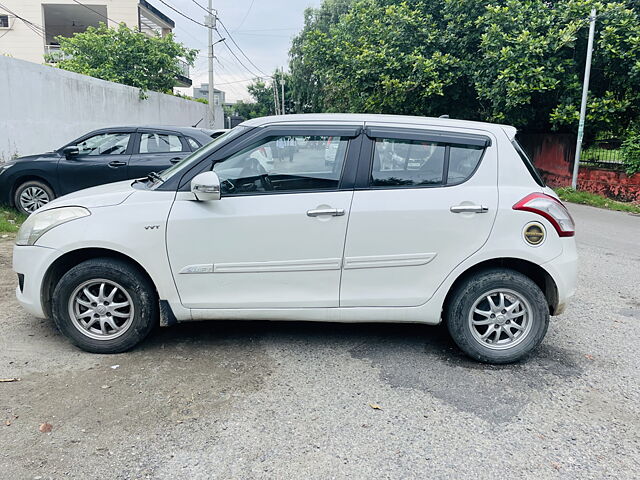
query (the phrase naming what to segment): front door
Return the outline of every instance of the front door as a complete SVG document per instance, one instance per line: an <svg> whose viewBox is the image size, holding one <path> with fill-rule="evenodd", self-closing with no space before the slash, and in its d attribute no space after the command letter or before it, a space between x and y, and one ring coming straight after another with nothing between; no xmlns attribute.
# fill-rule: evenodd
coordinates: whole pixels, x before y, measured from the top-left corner
<svg viewBox="0 0 640 480"><path fill-rule="evenodd" d="M358 179L352 205L345 249L340 303L342 307L367 306L417 306L425 303L454 268L461 262L482 247L491 232L498 206L496 150L489 136L457 134L453 132L413 131L384 128L370 128L358 171Z"/></svg>
<svg viewBox="0 0 640 480"><path fill-rule="evenodd" d="M247 146L216 162L213 168L221 179L222 197L219 201L197 202L190 192L179 192L170 214L167 229L168 252L175 281L183 304L191 308L260 308L337 307L339 302L339 289L344 242L353 192L352 185L346 185L343 173L345 164L357 161L358 152L349 144L359 146L359 142L335 131L314 131L314 135L290 134L281 128L264 132ZM330 136L339 146L329 147ZM326 161L327 155L333 155L331 163Z"/></svg>
<svg viewBox="0 0 640 480"><path fill-rule="evenodd" d="M81 140L76 145L79 150L79 154L68 158L63 157L58 163L57 174L60 194L64 195L82 189L127 179L127 168L130 156L132 144L131 139L133 134L126 132L109 132L97 134Z"/></svg>

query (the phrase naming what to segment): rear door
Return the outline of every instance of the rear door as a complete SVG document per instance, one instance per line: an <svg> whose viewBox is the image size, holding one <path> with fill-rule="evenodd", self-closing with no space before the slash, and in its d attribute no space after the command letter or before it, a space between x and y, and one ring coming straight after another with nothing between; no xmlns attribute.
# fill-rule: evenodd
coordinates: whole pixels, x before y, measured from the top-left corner
<svg viewBox="0 0 640 480"><path fill-rule="evenodd" d="M498 202L496 149L490 135L482 133L472 135L450 131L401 129L385 127L368 127L367 132L368 139L363 146L349 222L341 285L340 306L417 306L426 302L449 273L461 262L482 247L489 237L497 211Z"/></svg>
<svg viewBox="0 0 640 480"><path fill-rule="evenodd" d="M191 153L191 149L185 138L177 132L160 130L139 129L134 144L133 153L129 162L128 171L129 178L145 177L149 172L159 172L168 168L182 159Z"/></svg>
<svg viewBox="0 0 640 480"><path fill-rule="evenodd" d="M110 131L89 135L68 146L77 146L79 150L78 155L67 158L63 156L58 163L57 172L60 194L65 194L93 186L120 181L127 179L127 167L131 154L133 143L132 139L133 135L131 131Z"/></svg>

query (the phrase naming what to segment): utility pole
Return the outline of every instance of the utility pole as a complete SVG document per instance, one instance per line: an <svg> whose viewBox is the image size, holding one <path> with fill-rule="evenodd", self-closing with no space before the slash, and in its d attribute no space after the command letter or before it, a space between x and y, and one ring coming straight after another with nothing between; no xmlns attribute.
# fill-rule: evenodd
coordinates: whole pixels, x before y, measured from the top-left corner
<svg viewBox="0 0 640 480"><path fill-rule="evenodd" d="M280 108L278 95L277 80L277 70L272 79L272 85L274 93L274 101L275 107L274 114L279 116L280 112Z"/></svg>
<svg viewBox="0 0 640 480"><path fill-rule="evenodd" d="M214 72L213 68L214 60L213 31L216 25L216 17L213 10L212 1L214 0L208 0L208 14L205 18L205 24L208 28L208 43L209 47L208 56L208 75L209 79L208 92L208 102L210 110L210 128L215 128L215 106L214 83Z"/></svg>
<svg viewBox="0 0 640 480"><path fill-rule="evenodd" d="M281 88L282 94L281 99L282 115L286 115L285 106L285 88L284 71L284 67L282 67L281 70Z"/></svg>
<svg viewBox="0 0 640 480"><path fill-rule="evenodd" d="M573 169L572 182L572 188L577 189L577 182L579 171L579 167L582 144L584 133L584 128L586 112L592 57L593 44L595 31L596 9L592 9L589 18L590 22L588 42L583 87L579 122L575 156Z"/></svg>

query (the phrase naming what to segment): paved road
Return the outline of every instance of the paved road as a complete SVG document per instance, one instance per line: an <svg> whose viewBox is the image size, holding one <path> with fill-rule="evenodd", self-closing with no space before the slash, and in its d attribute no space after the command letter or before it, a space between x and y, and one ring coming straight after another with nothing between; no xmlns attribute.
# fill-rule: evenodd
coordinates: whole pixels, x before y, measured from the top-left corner
<svg viewBox="0 0 640 480"><path fill-rule="evenodd" d="M640 241L640 217L572 205L578 225L581 260L578 296L564 315L554 320L539 353L524 364L502 367L482 366L461 356L441 328L405 325L331 325L292 323L201 323L162 330L134 352L112 356L90 355L72 348L48 322L34 319L22 311L13 298L14 278L10 271L10 241L0 243L0 377L21 377L21 382L0 384L0 478L201 479L457 478L526 478L633 479L640 473ZM45 421L53 425L52 433L40 433L37 428Z"/></svg>

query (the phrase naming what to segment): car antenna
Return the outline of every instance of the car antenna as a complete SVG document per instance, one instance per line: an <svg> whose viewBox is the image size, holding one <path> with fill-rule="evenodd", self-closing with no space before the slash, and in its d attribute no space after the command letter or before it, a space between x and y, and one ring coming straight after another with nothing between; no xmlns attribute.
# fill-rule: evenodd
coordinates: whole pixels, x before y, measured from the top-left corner
<svg viewBox="0 0 640 480"><path fill-rule="evenodd" d="M197 123L192 126L192 128L196 128L203 119L204 117L200 119Z"/></svg>
<svg viewBox="0 0 640 480"><path fill-rule="evenodd" d="M447 114L443 114L445 115L440 115L439 118L444 118L446 119L451 117Z"/></svg>

